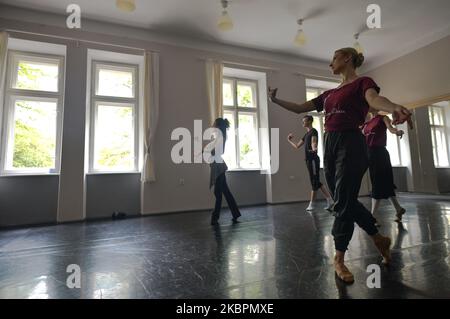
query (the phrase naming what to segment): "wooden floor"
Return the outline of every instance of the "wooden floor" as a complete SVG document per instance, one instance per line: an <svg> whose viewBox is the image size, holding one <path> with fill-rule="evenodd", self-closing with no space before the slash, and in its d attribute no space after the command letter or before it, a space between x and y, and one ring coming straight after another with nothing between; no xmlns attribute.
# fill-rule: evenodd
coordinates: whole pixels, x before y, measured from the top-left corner
<svg viewBox="0 0 450 319"><path fill-rule="evenodd" d="M450 196L400 195L400 201L407 211L403 224L394 223L394 210L387 201L383 202L377 219L381 223L380 232L391 237L393 241L393 264L389 267L382 266L381 259L367 234L356 228L347 257L347 265L355 273L355 284L347 286L336 279L332 264L334 252L333 238L330 234L333 218L330 213L320 208L311 213L305 211L307 203L287 204L244 208L240 224L232 225L229 210L223 210L219 228L209 226L210 216L208 212L194 212L111 221L72 224L0 231L0 298L309 298L450 298ZM66 271L69 264L79 265L81 270L81 289L69 289L65 283L69 275ZM368 288L367 283L367 267L372 264L380 265L381 274L381 288ZM361 198L362 202L368 207L370 198Z"/></svg>

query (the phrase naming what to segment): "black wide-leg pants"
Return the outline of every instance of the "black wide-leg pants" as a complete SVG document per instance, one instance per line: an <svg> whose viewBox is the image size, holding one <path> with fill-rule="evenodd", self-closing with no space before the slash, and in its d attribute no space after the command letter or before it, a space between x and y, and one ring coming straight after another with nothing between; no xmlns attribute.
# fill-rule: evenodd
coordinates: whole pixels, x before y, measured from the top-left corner
<svg viewBox="0 0 450 319"><path fill-rule="evenodd" d="M379 147L374 147L368 148L369 168L370 175L372 187L371 196L374 199L387 199L396 196L395 191L396 185L395 187L394 181L393 172L389 153L384 145Z"/></svg>
<svg viewBox="0 0 450 319"><path fill-rule="evenodd" d="M353 234L355 223L370 235L375 235L378 231L375 225L375 220L369 211L358 201L358 197L362 179L368 167L368 160L365 139L360 131L354 130L355 131L333 132L327 132L325 135L325 146L324 167L325 177L330 191L333 197L335 203L333 208L335 219L332 231L335 243L335 249L344 252L346 251Z"/></svg>

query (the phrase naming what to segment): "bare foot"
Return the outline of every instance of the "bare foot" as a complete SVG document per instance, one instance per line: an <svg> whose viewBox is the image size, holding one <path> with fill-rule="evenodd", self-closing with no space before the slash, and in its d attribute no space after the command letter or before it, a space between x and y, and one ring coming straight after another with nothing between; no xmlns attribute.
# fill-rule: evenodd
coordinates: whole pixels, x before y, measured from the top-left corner
<svg viewBox="0 0 450 319"><path fill-rule="evenodd" d="M391 239L388 237L384 237L380 235L378 235L374 240L374 242L376 246L383 258L383 263L388 265L391 261L391 251L390 253Z"/></svg>
<svg viewBox="0 0 450 319"><path fill-rule="evenodd" d="M395 221L397 222L401 222L402 221L402 217L405 213L407 211L403 208L401 208L398 212L397 210L396 217Z"/></svg>

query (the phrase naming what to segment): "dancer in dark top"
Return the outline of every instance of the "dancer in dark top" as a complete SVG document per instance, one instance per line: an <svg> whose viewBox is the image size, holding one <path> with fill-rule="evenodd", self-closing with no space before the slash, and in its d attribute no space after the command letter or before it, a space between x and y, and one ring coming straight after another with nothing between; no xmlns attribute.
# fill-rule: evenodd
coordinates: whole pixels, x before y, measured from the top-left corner
<svg viewBox="0 0 450 319"><path fill-rule="evenodd" d="M353 48L344 48L336 51L330 64L333 73L342 75L342 83L337 88L326 91L316 98L301 104L282 100L277 97L277 89L269 88L268 94L270 100L288 110L298 114L313 111L325 111L325 145L324 168L326 180L335 202L333 209L335 220L332 231L335 243L336 254L334 260L335 271L338 277L347 283L352 283L354 279L353 275L345 265L343 260L354 230L354 223L358 224L373 240L382 257L385 264L390 262L390 253L391 239L383 236L379 233L372 215L358 200L358 195L362 179L368 167L367 149L365 139L359 128L364 124L369 108L392 113L394 119L393 124L403 123L411 118L411 112L403 106L394 103L379 94L380 90L376 83L369 77L359 77L355 70L363 64L364 56Z"/></svg>
<svg viewBox="0 0 450 319"><path fill-rule="evenodd" d="M211 225L216 226L218 225L222 203L222 195L224 195L227 202L233 218L233 223L237 223L241 214L233 195L229 189L226 179L226 175L225 174L228 168L222 157L225 147L227 136L227 132L226 132L230 125L228 119L218 118L214 122L213 127L218 129L218 135L213 142L206 147L205 150L210 152L212 156L212 161L210 164L211 169L210 180L210 189L214 184L215 207L212 213L211 221ZM218 143L223 143L217 147L217 143ZM214 152L218 149L218 153Z"/></svg>
<svg viewBox="0 0 450 319"><path fill-rule="evenodd" d="M371 195L372 199L372 215L375 217L382 199L389 199L396 210L396 221L401 222L403 214L405 214L405 209L401 207L396 197L395 190L395 186L393 178L393 173L389 153L386 148L387 139L386 130L388 130L393 134L402 137L404 132L394 127L389 117L383 115L379 115L377 110L370 110L368 116L369 120L364 125L363 130L368 148L369 168L370 176L372 187ZM378 222L376 225L379 226Z"/></svg>
<svg viewBox="0 0 450 319"><path fill-rule="evenodd" d="M303 124L307 131L301 140L297 144L291 140L295 137L291 132L288 136L288 141L294 148L298 149L304 145L305 149L305 159L310 178L312 188L309 205L306 210L311 211L316 208L315 204L316 192L320 190L327 201L327 206L324 208L331 211L333 203L331 196L326 187L320 181L320 159L318 155L318 133L316 129L312 127L314 119L311 115L305 115L302 120Z"/></svg>

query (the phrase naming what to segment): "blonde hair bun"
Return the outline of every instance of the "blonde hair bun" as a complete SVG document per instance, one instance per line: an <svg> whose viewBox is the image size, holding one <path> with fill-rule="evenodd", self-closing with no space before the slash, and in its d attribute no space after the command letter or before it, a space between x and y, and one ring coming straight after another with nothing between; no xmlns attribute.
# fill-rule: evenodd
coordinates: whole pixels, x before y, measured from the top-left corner
<svg viewBox="0 0 450 319"><path fill-rule="evenodd" d="M363 63L365 59L364 55L362 53L358 53L356 49L352 47L345 47L347 48L342 48L336 51L337 52L341 52L348 56L350 56L352 61L353 66L356 68L360 67Z"/></svg>
<svg viewBox="0 0 450 319"><path fill-rule="evenodd" d="M363 63L365 59L364 55L362 53L358 53L356 57L355 56L354 64L356 68L360 67Z"/></svg>

